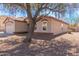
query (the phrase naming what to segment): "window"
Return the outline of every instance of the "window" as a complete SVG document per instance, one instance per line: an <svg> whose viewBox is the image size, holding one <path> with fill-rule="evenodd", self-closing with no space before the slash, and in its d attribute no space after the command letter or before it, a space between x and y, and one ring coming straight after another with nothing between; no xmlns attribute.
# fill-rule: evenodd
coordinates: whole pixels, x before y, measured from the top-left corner
<svg viewBox="0 0 79 59"><path fill-rule="evenodd" d="M43 29L43 30L47 30L47 21L43 21L42 25Z"/></svg>

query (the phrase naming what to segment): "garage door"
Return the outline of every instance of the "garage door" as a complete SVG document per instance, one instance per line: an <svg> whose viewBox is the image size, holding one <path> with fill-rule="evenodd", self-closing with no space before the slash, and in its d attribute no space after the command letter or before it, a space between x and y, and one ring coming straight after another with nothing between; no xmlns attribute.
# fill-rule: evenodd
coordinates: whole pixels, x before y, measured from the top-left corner
<svg viewBox="0 0 79 59"><path fill-rule="evenodd" d="M9 22L7 23L6 24L6 33L9 34L13 34L14 30L14 26L13 23Z"/></svg>

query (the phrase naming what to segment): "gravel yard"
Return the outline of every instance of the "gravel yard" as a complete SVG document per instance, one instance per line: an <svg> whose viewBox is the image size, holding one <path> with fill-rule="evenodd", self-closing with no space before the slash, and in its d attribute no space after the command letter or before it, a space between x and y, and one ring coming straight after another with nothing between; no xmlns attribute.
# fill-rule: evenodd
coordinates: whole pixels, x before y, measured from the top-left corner
<svg viewBox="0 0 79 59"><path fill-rule="evenodd" d="M68 34L68 33L58 36L49 40L42 39L42 36L39 40L39 38L33 38L31 43L28 45L26 44L28 43L24 44L26 43L22 43L22 40L26 38L26 36L24 35L12 35L5 37L1 37L0 40L2 43L0 43L0 55L3 56L69 56L67 55L72 56L70 55L74 56L72 55L77 56L79 56L79 32L72 32L72 34Z"/></svg>

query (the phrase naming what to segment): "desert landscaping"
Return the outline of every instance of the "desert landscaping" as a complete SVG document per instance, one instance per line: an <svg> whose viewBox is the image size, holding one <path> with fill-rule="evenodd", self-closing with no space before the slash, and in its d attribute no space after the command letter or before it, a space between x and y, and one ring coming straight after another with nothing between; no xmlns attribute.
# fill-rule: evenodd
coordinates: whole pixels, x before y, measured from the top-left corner
<svg viewBox="0 0 79 59"><path fill-rule="evenodd" d="M33 38L31 43L29 44L26 43L26 44L21 41L25 38L27 37L23 35L25 34L21 35L23 34L17 35L13 35L6 37L1 37L0 40L0 55L2 56L6 55L4 56L15 56L13 55L18 56L16 55L23 56L21 55L27 56L25 55L32 56L56 56L54 55L58 56L56 55L62 56L66 56L70 55L71 57L71 55L78 56L79 54L78 49L79 51L79 39L78 41L79 35L78 37L79 33L79 32L72 32L72 34L65 33L65 34L57 36L58 37L53 38L50 40L48 40L42 39L42 37L39 39L37 39Z"/></svg>
<svg viewBox="0 0 79 59"><path fill-rule="evenodd" d="M0 56L79 56L79 4L77 3L11 3L13 4L9 3L0 3Z"/></svg>

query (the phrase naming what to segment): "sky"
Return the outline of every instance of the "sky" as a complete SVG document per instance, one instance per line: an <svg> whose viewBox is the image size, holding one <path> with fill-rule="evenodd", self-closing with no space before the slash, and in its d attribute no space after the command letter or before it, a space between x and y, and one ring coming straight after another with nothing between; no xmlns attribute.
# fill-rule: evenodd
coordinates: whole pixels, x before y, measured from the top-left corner
<svg viewBox="0 0 79 59"><path fill-rule="evenodd" d="M2 3L0 5L0 15L8 16L12 16L21 17L27 16L27 15L26 11L21 8L17 7L14 9L12 9L8 10L7 7L6 9ZM66 11L64 16L60 18L65 20L62 20L66 22L69 23L75 23L75 19L78 19L79 17L79 8L75 8L71 9L68 8ZM56 15L52 14L52 11L49 15L49 16L53 16L54 17ZM34 12L36 11L32 10L33 15L36 13ZM70 13L71 11L71 15ZM16 10L15 11L15 9L16 9ZM12 10L14 11L11 11ZM72 20L72 21L71 22L71 20Z"/></svg>
<svg viewBox="0 0 79 59"><path fill-rule="evenodd" d="M22 8L18 8L17 6L17 10L15 10L11 11L11 9L9 10L6 8L5 8L3 4L0 4L0 15L8 16L12 16L21 17L26 16L26 11L21 9Z"/></svg>

